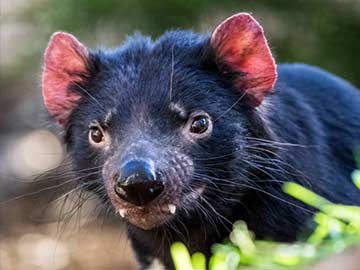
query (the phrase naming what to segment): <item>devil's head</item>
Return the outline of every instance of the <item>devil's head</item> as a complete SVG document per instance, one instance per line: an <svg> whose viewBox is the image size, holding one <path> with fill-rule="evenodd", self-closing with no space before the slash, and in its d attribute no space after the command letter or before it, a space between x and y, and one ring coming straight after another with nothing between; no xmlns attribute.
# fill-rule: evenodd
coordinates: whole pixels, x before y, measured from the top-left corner
<svg viewBox="0 0 360 270"><path fill-rule="evenodd" d="M218 191L234 190L249 170L247 139L256 135L264 126L257 109L265 97L273 88L276 78L275 65L261 27L250 15L242 13L233 16L221 23L210 36L183 31L168 32L154 42L143 36L133 36L121 47L110 50L89 50L70 34L59 32L53 35L46 50L42 82L44 101L48 111L64 129L66 143L77 172L94 169L94 173L83 180L98 190L106 190L106 195L115 209L132 224L144 229L150 229L172 220L179 214L187 214L199 208L217 207L224 195Z"/></svg>

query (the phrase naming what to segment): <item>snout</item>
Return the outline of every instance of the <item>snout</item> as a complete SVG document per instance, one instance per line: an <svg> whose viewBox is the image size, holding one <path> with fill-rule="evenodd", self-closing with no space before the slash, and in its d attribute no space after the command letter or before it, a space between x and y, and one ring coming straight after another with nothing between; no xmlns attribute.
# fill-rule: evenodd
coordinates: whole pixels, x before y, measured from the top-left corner
<svg viewBox="0 0 360 270"><path fill-rule="evenodd" d="M187 156L180 153L175 149L171 151L157 148L159 146L139 139L136 143L129 143L130 146L119 153L108 158L103 169L103 177L107 193L116 212L129 223L145 230L149 230L155 227L165 223L175 217L183 205L188 205L197 195L192 190L188 191L184 189L190 182L193 171L193 164L191 159Z"/></svg>
<svg viewBox="0 0 360 270"><path fill-rule="evenodd" d="M116 194L123 200L137 206L144 206L149 203L155 200L163 192L165 187L164 183L157 175L155 171L154 166L148 162L143 160L131 160L124 163L120 168L119 173L115 175L114 188Z"/></svg>

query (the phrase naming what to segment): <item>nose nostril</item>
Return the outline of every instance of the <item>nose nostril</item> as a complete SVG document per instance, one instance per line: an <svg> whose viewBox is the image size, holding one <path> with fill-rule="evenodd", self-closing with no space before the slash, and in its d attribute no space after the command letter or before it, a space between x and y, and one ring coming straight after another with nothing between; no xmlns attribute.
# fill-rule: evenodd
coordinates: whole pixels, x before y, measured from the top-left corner
<svg viewBox="0 0 360 270"><path fill-rule="evenodd" d="M152 166L148 163L144 161L140 160L133 160L126 163L122 166L120 170L120 174L114 176L115 184L114 189L117 195L122 199L128 202L138 206L142 206L152 201L156 198L163 192L164 188L164 183L158 180Z"/></svg>
<svg viewBox="0 0 360 270"><path fill-rule="evenodd" d="M163 192L164 188L164 184L162 182L155 181L151 182L146 182L138 183L127 185L115 185L115 191L120 198L128 202L138 206L142 206L152 201L156 198Z"/></svg>
<svg viewBox="0 0 360 270"><path fill-rule="evenodd" d="M164 189L164 184L161 182L154 182L153 185L148 188L149 195L150 194L157 196L157 194L160 194Z"/></svg>

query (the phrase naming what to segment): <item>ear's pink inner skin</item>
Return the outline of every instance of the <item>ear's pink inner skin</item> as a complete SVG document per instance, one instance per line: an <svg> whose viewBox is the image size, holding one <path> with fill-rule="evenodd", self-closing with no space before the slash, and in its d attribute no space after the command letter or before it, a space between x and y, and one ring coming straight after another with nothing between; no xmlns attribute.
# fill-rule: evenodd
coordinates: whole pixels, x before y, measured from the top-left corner
<svg viewBox="0 0 360 270"><path fill-rule="evenodd" d="M56 118L61 125L65 125L71 112L76 105L80 98L79 94L69 91L69 86L75 82L81 83L83 76L87 76L87 71L86 60L88 56L88 52L85 46L80 43L75 37L69 34L61 32L56 32L51 38L48 46L45 52L45 63L42 78L42 87L44 102L47 109L52 116Z"/></svg>
<svg viewBox="0 0 360 270"><path fill-rule="evenodd" d="M240 76L235 81L236 86L240 91L245 91L254 107L260 105L263 99L273 88L277 77L275 61L272 56L262 28L251 15L244 13L239 13L227 19L216 28L211 37L211 44L216 51L217 55L226 66L232 70L240 72L245 76Z"/></svg>

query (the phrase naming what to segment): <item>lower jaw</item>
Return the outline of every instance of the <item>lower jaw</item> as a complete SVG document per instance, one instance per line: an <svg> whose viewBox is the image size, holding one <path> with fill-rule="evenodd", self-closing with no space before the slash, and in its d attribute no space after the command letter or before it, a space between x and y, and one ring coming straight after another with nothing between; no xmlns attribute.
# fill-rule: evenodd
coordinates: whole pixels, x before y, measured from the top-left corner
<svg viewBox="0 0 360 270"><path fill-rule="evenodd" d="M155 228L165 224L173 218L177 210L175 206L184 203L188 204L198 199L204 191L205 186L201 186L197 188L194 188L192 192L184 195L181 199L179 198L168 204L169 200L161 203L161 206L156 204L151 205L147 207L140 207L120 208L118 212L124 218L132 225L144 230L151 230ZM116 208L117 203L113 204Z"/></svg>
<svg viewBox="0 0 360 270"><path fill-rule="evenodd" d="M153 215L149 214L144 216L133 215L135 216L130 215L126 217L127 221L134 226L144 230L151 230L162 225L163 225L170 220L173 216L166 215L162 216L155 214Z"/></svg>

